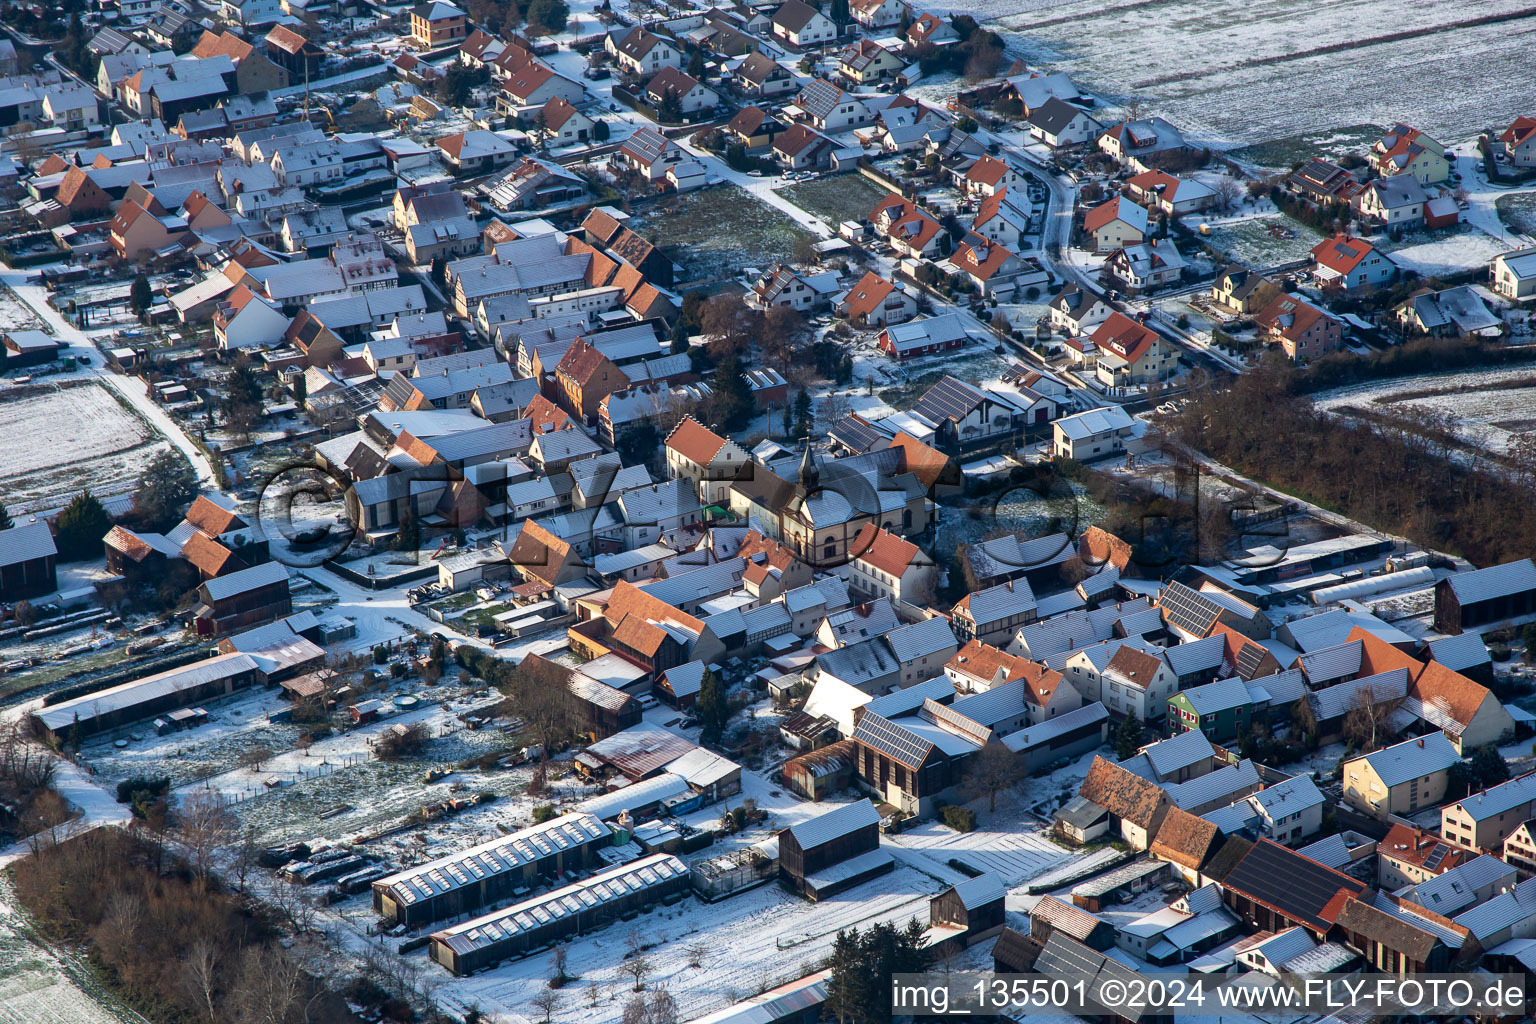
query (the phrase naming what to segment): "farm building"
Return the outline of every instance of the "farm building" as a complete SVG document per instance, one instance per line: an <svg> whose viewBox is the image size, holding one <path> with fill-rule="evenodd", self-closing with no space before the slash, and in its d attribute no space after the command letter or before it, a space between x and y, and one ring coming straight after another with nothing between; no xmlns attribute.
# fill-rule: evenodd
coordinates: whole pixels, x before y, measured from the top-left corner
<svg viewBox="0 0 1536 1024"><path fill-rule="evenodd" d="M541 877L588 867L597 862L597 850L612 843L612 830L592 814L569 813L378 880L373 883L374 909L381 917L413 928L479 909L506 898Z"/></svg>
<svg viewBox="0 0 1536 1024"><path fill-rule="evenodd" d="M662 772L672 762L698 748L684 737L644 722L590 745L575 758L577 770L591 777L604 777L620 774L635 782Z"/></svg>
<svg viewBox="0 0 1536 1024"><path fill-rule="evenodd" d="M957 884L932 898L930 902L930 928L942 933L946 950L952 945L956 951L996 934L1005 925L1005 903L1006 889L999 875L986 873Z"/></svg>
<svg viewBox="0 0 1536 1024"><path fill-rule="evenodd" d="M35 725L54 738L62 740L78 727L78 735L82 738L264 682L257 660L245 653L225 654L63 701L31 713Z"/></svg>
<svg viewBox="0 0 1536 1024"><path fill-rule="evenodd" d="M853 741L845 739L788 760L782 768L783 783L789 790L806 799L818 801L828 794L851 785L855 774L854 767L857 753Z"/></svg>
<svg viewBox="0 0 1536 1024"><path fill-rule="evenodd" d="M12 602L31 597L48 594L57 589L56 574L57 550L49 526L41 521L19 525L0 532L0 601Z"/></svg>
<svg viewBox="0 0 1536 1024"><path fill-rule="evenodd" d="M1439 632L1454 635L1470 628L1536 614L1536 565L1528 558L1478 570L1459 573L1436 583L1434 625Z"/></svg>
<svg viewBox="0 0 1536 1024"><path fill-rule="evenodd" d="M872 803L863 800L837 808L779 833L780 878L794 890L813 900L832 895L892 869L894 863L891 855L879 848L879 815Z"/></svg>
<svg viewBox="0 0 1536 1024"><path fill-rule="evenodd" d="M270 562L208 580L197 591L198 602L194 622L198 636L221 636L260 625L292 614L288 569L280 563Z"/></svg>
<svg viewBox="0 0 1536 1024"><path fill-rule="evenodd" d="M688 865L671 854L657 854L597 873L589 878L433 934L430 943L430 957L456 975L462 976L543 947L550 943L597 928L622 915L642 909L690 888Z"/></svg>
<svg viewBox="0 0 1536 1024"><path fill-rule="evenodd" d="M9 371L44 364L57 359L68 349L68 343L37 330L7 331L3 336L3 355L0 359L0 366Z"/></svg>
<svg viewBox="0 0 1536 1024"><path fill-rule="evenodd" d="M694 1020L691 1024L814 1024L822 1019L822 1009L826 1001L831 970L827 969L759 994Z"/></svg>

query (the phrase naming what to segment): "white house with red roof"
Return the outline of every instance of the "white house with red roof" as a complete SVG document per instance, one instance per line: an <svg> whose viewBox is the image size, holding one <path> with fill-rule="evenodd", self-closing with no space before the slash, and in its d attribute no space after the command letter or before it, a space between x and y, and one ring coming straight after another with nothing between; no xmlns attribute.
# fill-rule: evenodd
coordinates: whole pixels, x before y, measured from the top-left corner
<svg viewBox="0 0 1536 1024"><path fill-rule="evenodd" d="M933 598L938 568L933 559L918 546L871 523L863 526L850 545L851 559L840 573L852 588L869 598L888 598L893 602L923 607Z"/></svg>
<svg viewBox="0 0 1536 1024"><path fill-rule="evenodd" d="M1108 252L1124 246L1138 244L1146 238L1148 226L1148 211L1125 196L1117 196L1089 210L1084 216L1084 232L1091 240L1095 252Z"/></svg>
<svg viewBox="0 0 1536 1024"><path fill-rule="evenodd" d="M1314 266L1313 274L1324 287L1349 289L1378 286L1388 283L1396 276L1398 268L1388 255L1377 250L1364 240L1343 234L1339 234L1320 243L1311 250Z"/></svg>
<svg viewBox="0 0 1536 1024"><path fill-rule="evenodd" d="M898 26L908 14L907 5L901 0L850 0L849 11L854 21L866 28L874 29Z"/></svg>
<svg viewBox="0 0 1536 1024"><path fill-rule="evenodd" d="M1155 169L1131 177L1126 183L1133 197L1141 204L1162 210L1173 218L1210 208L1215 199L1215 191L1197 180L1182 178Z"/></svg>
<svg viewBox="0 0 1536 1024"><path fill-rule="evenodd" d="M990 241L1016 250L1020 248L1030 228L1029 200L1021 187L997 191L980 202L971 230Z"/></svg>
<svg viewBox="0 0 1536 1024"><path fill-rule="evenodd" d="M869 270L838 305L838 312L851 322L873 327L882 327L910 320L917 313L917 304L913 296L894 282Z"/></svg>
<svg viewBox="0 0 1536 1024"><path fill-rule="evenodd" d="M832 42L837 38L838 32L836 25L827 17L815 8L800 0L787 0L771 16L771 31L773 36L792 46L803 48L819 46Z"/></svg>
<svg viewBox="0 0 1536 1024"><path fill-rule="evenodd" d="M730 486L740 470L751 460L747 452L734 442L717 434L689 416L683 418L666 438L666 460L671 479L689 479L698 491L700 501L705 504L720 504L728 502Z"/></svg>
<svg viewBox="0 0 1536 1024"><path fill-rule="evenodd" d="M623 70L635 75L653 74L666 67L681 68L683 63L681 49L673 40L653 33L637 25L622 36L609 35L605 40L605 48Z"/></svg>
<svg viewBox="0 0 1536 1024"><path fill-rule="evenodd" d="M925 12L917 16L906 32L906 40L914 46L925 44L940 46L953 44L960 41L959 35L949 21L932 12Z"/></svg>
<svg viewBox="0 0 1536 1024"><path fill-rule="evenodd" d="M1177 366L1177 353L1161 335L1147 326L1116 312L1095 330L1091 337L1096 355L1095 373L1099 381L1109 387L1143 385L1170 377Z"/></svg>
<svg viewBox="0 0 1536 1024"><path fill-rule="evenodd" d="M280 343L291 321L277 307L252 291L246 284L237 285L219 304L213 316L214 333L219 347L227 351L276 345Z"/></svg>
<svg viewBox="0 0 1536 1024"><path fill-rule="evenodd" d="M1445 155L1444 146L1420 130L1398 122L1390 131L1375 142L1367 156L1367 163L1383 177L1406 174L1415 178L1422 184L1444 181L1450 173L1450 164Z"/></svg>
<svg viewBox="0 0 1536 1024"><path fill-rule="evenodd" d="M872 211L870 219L876 233L887 240L901 254L918 258L940 255L947 235L939 221L901 195L891 194L883 198Z"/></svg>
<svg viewBox="0 0 1536 1024"><path fill-rule="evenodd" d="M1010 295L1014 292L1018 278L1026 267L1024 261L1006 247L989 241L979 235L968 234L948 259L947 268L952 274L959 275L982 295L989 298Z"/></svg>
<svg viewBox="0 0 1536 1024"><path fill-rule="evenodd" d="M1498 140L1511 165L1518 168L1536 167L1536 117L1519 116L1499 136Z"/></svg>
<svg viewBox="0 0 1536 1024"><path fill-rule="evenodd" d="M989 197L999 193L1011 186L1019 186L1018 176L1006 163L994 156L984 155L974 162L961 179L960 185L969 197Z"/></svg>

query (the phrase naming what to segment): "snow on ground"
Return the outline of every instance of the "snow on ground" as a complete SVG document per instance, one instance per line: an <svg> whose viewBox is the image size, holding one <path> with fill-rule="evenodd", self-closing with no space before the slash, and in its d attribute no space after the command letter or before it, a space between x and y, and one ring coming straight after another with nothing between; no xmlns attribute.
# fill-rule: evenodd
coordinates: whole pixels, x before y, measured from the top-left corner
<svg viewBox="0 0 1536 1024"><path fill-rule="evenodd" d="M1511 383L1532 380L1530 369L1475 370L1448 374L1429 374L1355 386L1322 393L1315 399L1318 407L1334 412L1348 407L1379 408L1382 412L1417 410L1454 416L1458 433L1465 442L1481 450L1506 453L1513 438L1536 429L1536 387L1510 387ZM1440 393L1423 395L1426 390Z"/></svg>
<svg viewBox="0 0 1536 1024"><path fill-rule="evenodd" d="M0 450L0 486L13 513L60 507L85 486L101 496L131 492L153 455L168 448L145 423L104 387L90 382L60 386L36 385L0 404L0 430L12 442Z"/></svg>
<svg viewBox="0 0 1536 1024"><path fill-rule="evenodd" d="M1385 247L1393 261L1403 270L1413 270L1426 277L1442 274L1451 274L1486 266L1497 256L1510 250L1511 246L1499 239L1490 237L1478 230L1461 230L1443 237L1419 241L1412 235L1401 248Z"/></svg>
<svg viewBox="0 0 1536 1024"><path fill-rule="evenodd" d="M1449 26L1469 19L1524 9L1523 0L1467 0L1453 4L1423 4L1407 0L1354 0L1347 19L1338 18L1338 5L1320 0L1259 0L1245 5L1214 8L1203 0L1169 0L1155 4L1041 3L1036 0L982 0L965 8L977 17L1000 19L993 27L1005 30L1009 53L1074 75L1080 85L1101 90L1111 99L1135 94L1179 127L1213 143L1238 145L1346 126L1406 121L1438 137L1465 138L1492 123L1504 124L1521 112L1528 95L1528 53L1536 27L1528 18L1462 29ZM1394 68L1390 88L1363 89L1358 76L1339 73L1343 66ZM1311 56L1291 56L1342 43L1349 49ZM1414 31L1414 37L1372 44L1368 39Z"/></svg>
<svg viewBox="0 0 1536 1024"><path fill-rule="evenodd" d="M27 921L11 904L13 896L8 876L0 875L0 1024L114 1024L142 1019L124 1010L118 1013L108 1007L116 1002L103 993L88 995L76 980L84 973L78 966L36 938Z"/></svg>

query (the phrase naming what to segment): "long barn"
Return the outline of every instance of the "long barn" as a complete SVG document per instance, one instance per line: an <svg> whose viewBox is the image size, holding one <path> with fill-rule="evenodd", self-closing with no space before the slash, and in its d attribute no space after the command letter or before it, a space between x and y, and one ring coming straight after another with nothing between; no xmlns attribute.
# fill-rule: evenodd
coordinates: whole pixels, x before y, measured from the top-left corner
<svg viewBox="0 0 1536 1024"><path fill-rule="evenodd" d="M598 873L581 882L552 891L433 934L430 941L430 957L456 975L462 976L543 947L560 939L589 931L617 918L688 890L691 884L687 864L671 854L657 854Z"/></svg>
<svg viewBox="0 0 1536 1024"><path fill-rule="evenodd" d="M466 913L471 913L506 898L544 876L590 867L598 860L598 849L612 843L612 830L593 814L577 812L561 816L375 881L372 886L375 911L383 918L414 928Z"/></svg>

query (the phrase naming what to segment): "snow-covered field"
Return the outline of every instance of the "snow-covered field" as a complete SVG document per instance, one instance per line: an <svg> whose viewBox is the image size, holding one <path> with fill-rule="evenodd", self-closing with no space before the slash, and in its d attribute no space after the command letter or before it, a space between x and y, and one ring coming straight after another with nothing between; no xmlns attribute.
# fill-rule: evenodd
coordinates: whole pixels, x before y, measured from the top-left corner
<svg viewBox="0 0 1536 1024"><path fill-rule="evenodd" d="M1406 244L1399 248L1384 247L1401 269L1416 271L1423 276L1457 273L1490 263L1495 257L1509 250L1510 246L1479 231L1462 230L1442 237L1426 237L1422 233L1406 238Z"/></svg>
<svg viewBox="0 0 1536 1024"><path fill-rule="evenodd" d="M109 997L94 998L77 986L59 953L38 944L29 937L23 921L10 904L11 895L9 879L0 875L0 1024L118 1024L122 1021L141 1019L124 1013L121 1017L107 1008L110 1003Z"/></svg>
<svg viewBox="0 0 1536 1024"><path fill-rule="evenodd" d="M1529 51L1536 34L1536 20L1528 17L1465 28L1464 21L1525 10L1523 0L1472 0L1428 5L1405 0L1262 0L1234 6L1213 5L1205 0L1169 0L1157 3L1056 3L1049 0L978 0L965 10L1007 32L1009 53L1064 71L1112 99L1135 95L1178 126L1217 146L1235 146L1344 126L1406 121L1448 142L1464 139L1492 123L1505 123L1521 112L1529 97ZM1363 89L1371 68L1391 68L1390 85ZM1386 41L1382 37L1400 33L1408 37Z"/></svg>
<svg viewBox="0 0 1536 1024"><path fill-rule="evenodd" d="M0 489L13 513L60 506L86 486L100 497L133 491L144 468L156 453L169 447L142 419L123 405L106 387L96 383L76 383L59 387L33 386L15 398L0 402L0 431L9 441L0 451Z"/></svg>
<svg viewBox="0 0 1536 1024"><path fill-rule="evenodd" d="M1319 408L1336 411L1346 407L1375 408L1383 412L1425 411L1455 417L1455 430L1465 443L1487 452L1506 453L1514 437L1536 430L1536 386L1511 386L1533 380L1529 368L1499 370L1477 370L1460 373L1424 375L1330 391L1316 397ZM1425 390L1439 393L1424 395Z"/></svg>

